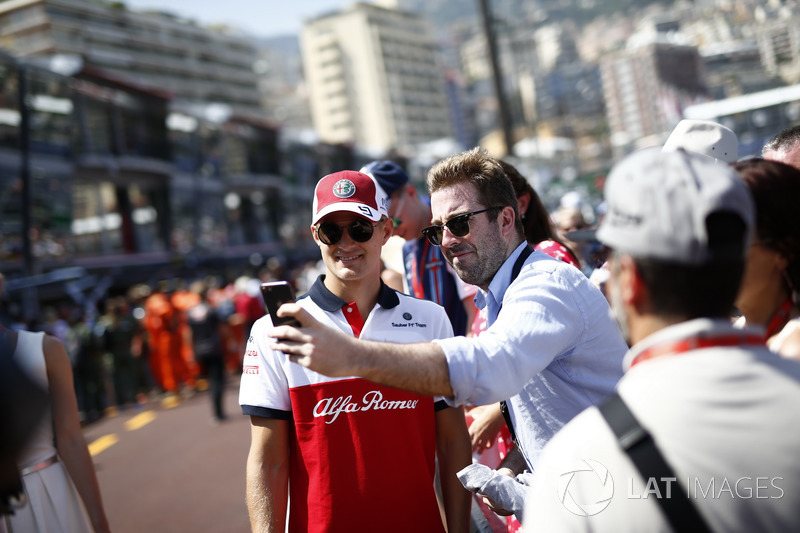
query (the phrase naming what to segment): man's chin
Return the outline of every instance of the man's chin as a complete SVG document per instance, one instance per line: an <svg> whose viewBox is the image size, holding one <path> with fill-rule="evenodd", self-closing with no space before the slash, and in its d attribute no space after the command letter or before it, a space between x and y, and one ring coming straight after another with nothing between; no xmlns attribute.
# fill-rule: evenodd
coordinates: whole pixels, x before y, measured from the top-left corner
<svg viewBox="0 0 800 533"><path fill-rule="evenodd" d="M451 265L458 276L461 280L468 284L476 284L476 281L472 274L471 270L467 269L464 264L456 259Z"/></svg>

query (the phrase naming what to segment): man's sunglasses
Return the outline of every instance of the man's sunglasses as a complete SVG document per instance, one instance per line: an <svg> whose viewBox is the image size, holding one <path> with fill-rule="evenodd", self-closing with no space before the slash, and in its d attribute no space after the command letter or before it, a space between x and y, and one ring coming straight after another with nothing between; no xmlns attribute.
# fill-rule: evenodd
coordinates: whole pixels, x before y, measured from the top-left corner
<svg viewBox="0 0 800 533"><path fill-rule="evenodd" d="M334 245L340 241L343 235L345 228L351 239L357 242L361 243L369 241L373 236L375 224L362 218L357 218L346 226L340 226L332 222L325 222L321 223L316 226L316 231L320 241L327 245Z"/></svg>
<svg viewBox="0 0 800 533"><path fill-rule="evenodd" d="M491 207L484 209L462 214L454 217L442 225L432 225L427 227L422 230L422 234L428 239L430 243L436 246L441 246L442 242L444 226L448 229L453 236L460 238L465 236L470 232L469 223L470 218L475 215L496 209L502 209L502 207Z"/></svg>

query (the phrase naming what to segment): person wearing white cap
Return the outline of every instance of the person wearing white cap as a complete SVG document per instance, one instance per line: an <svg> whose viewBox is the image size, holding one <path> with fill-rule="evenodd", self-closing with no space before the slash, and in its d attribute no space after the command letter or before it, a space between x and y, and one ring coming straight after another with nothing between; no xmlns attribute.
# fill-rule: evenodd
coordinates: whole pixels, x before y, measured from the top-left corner
<svg viewBox="0 0 800 533"><path fill-rule="evenodd" d="M800 527L800 461L800 411L794 408L800 401L800 365L771 353L764 344L763 332L734 328L729 317L744 269L744 256L754 221L754 205L746 187L731 167L685 151L663 152L652 149L631 154L612 168L604 191L609 208L596 237L612 249L608 292L617 316L632 345L624 360L626 371L611 399L576 416L545 446L533 490L529 492L523 527L529 531L657 532L680 531L797 531Z"/></svg>
<svg viewBox="0 0 800 533"><path fill-rule="evenodd" d="M682 149L686 151L706 156L714 160L724 163L733 163L737 161L738 155L738 137L731 129L715 122L704 120L684 119L679 122L672 132L661 149L666 152Z"/></svg>
<svg viewBox="0 0 800 533"><path fill-rule="evenodd" d="M280 326L269 333L279 339L271 348L285 352L294 361L328 375L341 376L358 375L386 385L423 394L445 396L451 405L484 405L504 400L508 425L516 445L496 474L506 480L526 469L534 470L544 443L574 415L606 398L621 376L622 356L627 348L603 295L577 268L532 249L526 241L514 189L499 162L478 148L441 160L428 173L428 186L431 193L432 224L422 232L434 246L438 246L463 281L479 286L476 306L487 309L487 329L476 337L457 337L424 343L404 344L369 342L347 336L323 325L298 305L284 304L280 310L299 319L302 328ZM495 509L508 513L521 511L522 501L496 501ZM465 486L492 496L466 478Z"/></svg>
<svg viewBox="0 0 800 533"><path fill-rule="evenodd" d="M247 499L253 531L323 532L384 531L401 533L445 531L434 485L437 458L448 532L468 532L471 495L460 486L455 473L471 462L471 449L462 411L447 406L443 400L397 390L353 376L334 380L290 362L285 355L270 348L272 319L267 315L255 322L247 344L239 399L243 413L251 417L252 438L247 464ZM449 320L443 309L432 302L412 298L387 287L381 280L381 248L392 234L392 222L387 215L387 197L372 177L356 171L341 171L321 178L314 193L311 233L320 250L326 270L298 303L314 317L348 337L405 343L453 336ZM289 516L286 529L287 499Z"/></svg>

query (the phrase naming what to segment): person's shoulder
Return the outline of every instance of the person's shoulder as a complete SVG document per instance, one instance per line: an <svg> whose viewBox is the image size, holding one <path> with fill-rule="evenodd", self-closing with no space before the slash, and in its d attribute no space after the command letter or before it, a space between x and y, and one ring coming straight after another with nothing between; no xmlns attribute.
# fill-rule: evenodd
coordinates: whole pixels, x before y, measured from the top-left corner
<svg viewBox="0 0 800 533"><path fill-rule="evenodd" d="M782 356L789 359L800 361L800 316L789 321L782 331L774 339L779 342L772 341L768 344L771 348Z"/></svg>
<svg viewBox="0 0 800 533"><path fill-rule="evenodd" d="M535 250L531 257L526 261L526 265L534 265L535 268L543 271L554 272L558 271L559 272L564 271L582 274L581 271L570 263L555 257L542 250Z"/></svg>
<svg viewBox="0 0 800 533"><path fill-rule="evenodd" d="M71 369L71 363L64 344L56 336L45 333L42 340L42 349L48 370L53 369L57 371L64 369Z"/></svg>
<svg viewBox="0 0 800 533"><path fill-rule="evenodd" d="M449 323L450 320L444 307L430 300L420 298L397 291L399 299L398 309L401 309L405 314L409 313L424 316L428 321L437 320Z"/></svg>
<svg viewBox="0 0 800 533"><path fill-rule="evenodd" d="M395 290L398 296L400 306L412 306L423 310L427 310L431 312L438 312L439 309L444 313L444 308L440 305L430 300L424 299Z"/></svg>
<svg viewBox="0 0 800 533"><path fill-rule="evenodd" d="M585 285L589 286L588 279L581 271L570 264L552 257L541 251L535 251L526 261L524 265L519 272L518 279L524 280L528 283L551 283L568 287L571 289Z"/></svg>

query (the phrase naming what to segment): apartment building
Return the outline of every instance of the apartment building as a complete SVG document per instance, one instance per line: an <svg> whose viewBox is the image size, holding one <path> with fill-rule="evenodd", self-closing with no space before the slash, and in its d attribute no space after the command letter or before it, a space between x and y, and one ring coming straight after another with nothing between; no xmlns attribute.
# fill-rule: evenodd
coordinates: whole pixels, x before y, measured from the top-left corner
<svg viewBox="0 0 800 533"><path fill-rule="evenodd" d="M624 49L601 58L600 67L607 118L613 145L624 152L629 146L639 143L651 136L660 136L668 133L681 118L684 107L707 100L707 91L702 82L702 62L697 47L660 41L655 41Z"/></svg>
<svg viewBox="0 0 800 533"><path fill-rule="evenodd" d="M797 7L793 12L787 8L782 16L771 18L765 17L758 26L756 35L758 46L765 69L770 73L778 75L787 83L794 84L800 82L800 11Z"/></svg>
<svg viewBox="0 0 800 533"><path fill-rule="evenodd" d="M412 13L365 3L357 3L344 9L308 20L300 34L304 68L314 126L323 141L335 143L353 143L368 150L383 152L394 149L400 150L440 138L452 136L451 120L447 101L444 71L437 60L437 49L432 31L423 19Z"/></svg>
<svg viewBox="0 0 800 533"><path fill-rule="evenodd" d="M260 114L260 108L256 74L252 70L258 52L248 39L201 27L192 22L164 13L136 12L126 9L123 3L86 0L7 0L0 3L0 48L18 57L63 55L79 55L85 63L98 67L106 72L172 93L175 102L181 104L205 104L209 102L220 102L230 105L235 113Z"/></svg>

